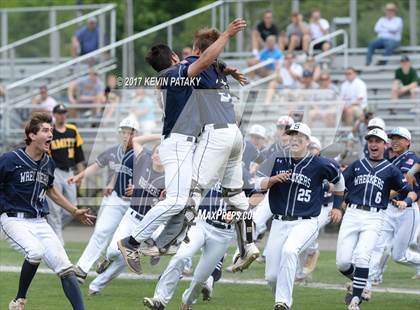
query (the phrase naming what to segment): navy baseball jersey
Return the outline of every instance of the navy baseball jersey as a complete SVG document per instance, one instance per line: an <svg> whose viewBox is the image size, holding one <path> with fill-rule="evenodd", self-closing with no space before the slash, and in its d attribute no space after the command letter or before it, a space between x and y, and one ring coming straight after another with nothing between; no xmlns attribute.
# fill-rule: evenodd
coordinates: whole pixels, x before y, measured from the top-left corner
<svg viewBox="0 0 420 310"><path fill-rule="evenodd" d="M303 159L297 160L290 157L278 157L274 154L262 164L258 172L258 176L267 177L288 172L291 174L288 181L274 184L270 189L269 194L269 202L272 213L278 215L284 215L304 217L303 216L315 217L320 215L323 192L323 181L326 180L334 184L339 181L341 172L329 161L322 157L308 154Z"/></svg>
<svg viewBox="0 0 420 310"><path fill-rule="evenodd" d="M158 172L153 169L152 153L148 150L145 149L135 158L134 162L133 181L134 189L130 205L131 208L140 214L145 215L158 200L162 191L163 191L165 187L164 172Z"/></svg>
<svg viewBox="0 0 420 310"><path fill-rule="evenodd" d="M325 188L323 191L322 201L322 205L327 205L333 202L333 193L331 192ZM338 164L335 160L329 158L323 157L331 163L338 169L340 169L339 165Z"/></svg>
<svg viewBox="0 0 420 310"><path fill-rule="evenodd" d="M124 155L121 161L121 163L117 164L115 168L116 178L113 190L114 190L119 197L125 196L125 190L129 184L132 184L133 178L133 161L134 153L133 149L129 149Z"/></svg>
<svg viewBox="0 0 420 310"><path fill-rule="evenodd" d="M264 160L263 159L260 152L255 145L248 141L244 141L244 150L243 154L242 161L246 168L249 169L252 162L253 163L260 163Z"/></svg>
<svg viewBox="0 0 420 310"><path fill-rule="evenodd" d="M109 182L111 177L116 173L119 166L124 156L125 151L122 145L116 145L107 149L98 156L96 160L97 165L102 168L107 167L109 167L109 171L107 183Z"/></svg>
<svg viewBox="0 0 420 310"><path fill-rule="evenodd" d="M197 136L201 129L201 125L198 108L191 98L192 91L192 87L178 84L178 83L170 81L179 81L184 78L188 78L188 68L191 63L185 60L169 68L164 70L159 73L159 78L163 81L160 86L160 90L162 95L163 113L163 125L162 136L168 136L171 132L176 133L193 136Z"/></svg>
<svg viewBox="0 0 420 310"><path fill-rule="evenodd" d="M385 159L378 161L373 161L366 158L353 162L343 173L347 190L346 203L368 206L382 209L386 209L389 201L390 190L394 190L406 194L408 193L408 185L400 170L395 166Z"/></svg>
<svg viewBox="0 0 420 310"><path fill-rule="evenodd" d="M34 216L43 216L49 213L48 205L46 199L46 191L53 186L55 165L53 160L45 153L40 161L35 161L26 153L24 149L19 149L15 151L4 153L0 158L0 190L0 200L2 212L22 212L29 213Z"/></svg>
<svg viewBox="0 0 420 310"><path fill-rule="evenodd" d="M270 146L265 149L261 151L261 155L263 159L264 160L270 158L273 154L277 154L278 157L282 156L285 157L289 152L289 145L283 146L279 144L281 143L277 142L270 145Z"/></svg>
<svg viewBox="0 0 420 310"><path fill-rule="evenodd" d="M389 159L390 162L400 170L403 174L407 173L416 162L418 160L416 154L413 152L408 150L400 155ZM402 200L406 198L404 195L400 194L394 199L401 200Z"/></svg>

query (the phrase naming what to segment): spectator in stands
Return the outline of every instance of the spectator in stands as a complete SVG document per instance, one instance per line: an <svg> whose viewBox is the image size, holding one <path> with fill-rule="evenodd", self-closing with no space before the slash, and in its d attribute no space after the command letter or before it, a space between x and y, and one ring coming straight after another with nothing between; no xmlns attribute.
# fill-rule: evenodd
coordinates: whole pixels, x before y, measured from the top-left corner
<svg viewBox="0 0 420 310"><path fill-rule="evenodd" d="M363 109L367 107L367 88L365 82L360 79L356 71L353 67L348 67L345 72L345 77L346 79L341 86L340 94L345 103L343 114L343 120L345 124L349 126L353 126L355 121L362 113Z"/></svg>
<svg viewBox="0 0 420 310"><path fill-rule="evenodd" d="M411 62L408 56L403 55L400 62L402 66L395 71L395 76L394 81L392 87L392 99L399 99L399 96L410 95L411 99L415 99L416 95L416 92L418 84L418 77L415 69L411 67Z"/></svg>
<svg viewBox="0 0 420 310"><path fill-rule="evenodd" d="M303 70L301 65L294 62L295 58L293 53L288 52L285 57L285 61L282 63L277 71L277 75L275 79L270 82L267 92L265 103L267 104L271 104L271 101L279 84L281 89L289 90L290 89L297 89L301 80Z"/></svg>
<svg viewBox="0 0 420 310"><path fill-rule="evenodd" d="M316 62L314 57L310 56L309 55L306 59L305 63L303 65L303 70L307 70L312 72L313 76L313 80L317 83L319 79L321 74L321 67Z"/></svg>
<svg viewBox="0 0 420 310"><path fill-rule="evenodd" d="M36 112L41 112L43 111L52 113L53 109L57 104L56 100L53 97L49 96L47 86L44 85L39 88L39 95L35 96L32 101L33 107L33 111Z"/></svg>
<svg viewBox="0 0 420 310"><path fill-rule="evenodd" d="M118 105L120 102L120 97L116 91L117 87L117 77L113 74L111 74L107 76L107 81L104 93L105 110L103 114L104 118L110 118L115 115L115 110L117 109Z"/></svg>
<svg viewBox="0 0 420 310"><path fill-rule="evenodd" d="M263 19L256 27L252 32L251 42L252 44L252 53L256 58L260 49L264 47L264 43L269 35L274 35L277 42L278 35L278 31L277 27L273 22L273 14L271 10L264 11Z"/></svg>
<svg viewBox="0 0 420 310"><path fill-rule="evenodd" d="M396 16L396 6L392 3L388 3L385 7L385 16L381 16L375 25L374 30L377 34L377 38L369 42L368 47L368 51L366 61L366 65L371 65L372 59L375 49L382 48L384 49L384 56L388 56L392 55L394 51L400 44L403 27L403 21L400 17ZM382 60L377 64L386 64L386 61Z"/></svg>
<svg viewBox="0 0 420 310"><path fill-rule="evenodd" d="M140 88L136 90L134 100L135 106L136 108L133 113L136 119L138 120L142 130L142 134L145 135L151 134L153 130L156 126L155 107L155 103L151 97L146 94L145 88Z"/></svg>
<svg viewBox="0 0 420 310"><path fill-rule="evenodd" d="M192 49L190 46L187 46L183 48L182 51L182 55L183 59L184 59L189 56L192 55L193 50Z"/></svg>
<svg viewBox="0 0 420 310"><path fill-rule="evenodd" d="M320 76L319 82L319 86L318 90L314 95L312 99L315 101L321 102L321 105L315 103L310 107L309 118L310 119L309 123L313 124L320 121L328 127L334 126L336 118L337 112L337 101L339 94L339 90L337 86L332 82L329 72L322 72Z"/></svg>
<svg viewBox="0 0 420 310"><path fill-rule="evenodd" d="M312 12L310 22L310 26L309 24L311 35L311 40L315 40L329 33L329 22L321 17L321 13L319 9L314 9ZM330 42L325 40L317 43L314 45L314 49L325 51L331 48L331 46Z"/></svg>
<svg viewBox="0 0 420 310"><path fill-rule="evenodd" d="M318 84L314 81L314 76L312 71L308 70L304 70L302 74L302 82L300 85L299 89L304 90L314 90L319 88Z"/></svg>
<svg viewBox="0 0 420 310"><path fill-rule="evenodd" d="M254 79L256 74L262 77L268 76L274 72L276 68L276 64L283 56L281 51L276 45L276 36L271 35L266 38L265 44L265 48L260 51L257 57L247 60L248 66L253 66L261 62L268 60L274 60L277 62L265 66L249 73L249 78Z"/></svg>
<svg viewBox="0 0 420 310"><path fill-rule="evenodd" d="M267 139L266 130L263 126L258 124L255 124L251 126L251 127L248 134L249 134L250 142L261 152L264 148L265 150Z"/></svg>
<svg viewBox="0 0 420 310"><path fill-rule="evenodd" d="M73 36L71 42L71 53L72 57L76 57L79 55L83 55L91 52L99 48L99 31L97 26L97 22L95 17L89 17L87 25L79 29Z"/></svg>
<svg viewBox="0 0 420 310"><path fill-rule="evenodd" d="M302 50L308 52L309 45L311 40L310 29L307 23L303 21L303 16L298 12L294 12L291 16L292 23L287 26L286 33L282 32L280 35L279 43L280 47L283 51L287 49L289 52L293 52L295 50Z"/></svg>
<svg viewBox="0 0 420 310"><path fill-rule="evenodd" d="M98 104L104 102L104 86L98 77L97 73L94 69L90 69L87 77L84 77L76 81L70 83L68 90L68 99L71 104L84 103L91 103ZM86 116L88 116L94 113L99 116L101 112L101 107L97 107L92 109L87 109L91 111L86 111L86 109L79 109L80 112L88 112Z"/></svg>

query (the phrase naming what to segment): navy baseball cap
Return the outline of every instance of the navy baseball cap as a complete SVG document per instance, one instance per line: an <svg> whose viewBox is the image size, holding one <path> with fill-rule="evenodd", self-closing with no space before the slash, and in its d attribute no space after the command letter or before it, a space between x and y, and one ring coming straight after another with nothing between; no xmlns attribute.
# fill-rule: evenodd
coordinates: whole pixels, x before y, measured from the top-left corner
<svg viewBox="0 0 420 310"><path fill-rule="evenodd" d="M313 76L313 72L309 70L304 70L302 75L304 76L302 77L311 77Z"/></svg>
<svg viewBox="0 0 420 310"><path fill-rule="evenodd" d="M66 113L68 111L64 104L60 104L56 105L53 109L53 113L62 114L62 113Z"/></svg>
<svg viewBox="0 0 420 310"><path fill-rule="evenodd" d="M403 55L401 58L400 62L409 62L410 60L410 59L407 55Z"/></svg>

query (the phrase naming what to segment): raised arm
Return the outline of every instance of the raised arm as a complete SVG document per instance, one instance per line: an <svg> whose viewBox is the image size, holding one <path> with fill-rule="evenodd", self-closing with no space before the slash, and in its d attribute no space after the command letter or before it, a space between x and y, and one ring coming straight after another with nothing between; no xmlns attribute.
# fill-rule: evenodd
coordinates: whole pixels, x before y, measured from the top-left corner
<svg viewBox="0 0 420 310"><path fill-rule="evenodd" d="M161 135L159 134L153 134L149 135L137 136L132 139L133 147L134 152L136 156L141 153L143 149L143 145L150 142L157 141L161 139Z"/></svg>

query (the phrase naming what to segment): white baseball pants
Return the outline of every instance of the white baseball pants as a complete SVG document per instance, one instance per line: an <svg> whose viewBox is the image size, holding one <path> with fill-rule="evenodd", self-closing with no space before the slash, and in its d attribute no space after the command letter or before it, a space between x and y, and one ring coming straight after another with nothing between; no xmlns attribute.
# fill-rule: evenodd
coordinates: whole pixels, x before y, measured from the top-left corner
<svg viewBox="0 0 420 310"><path fill-rule="evenodd" d="M271 211L268 198L269 194L268 190L263 200L257 205L253 211L253 219L255 224L256 234L258 236L263 233L267 230L267 226L266 224L267 222L273 215Z"/></svg>

